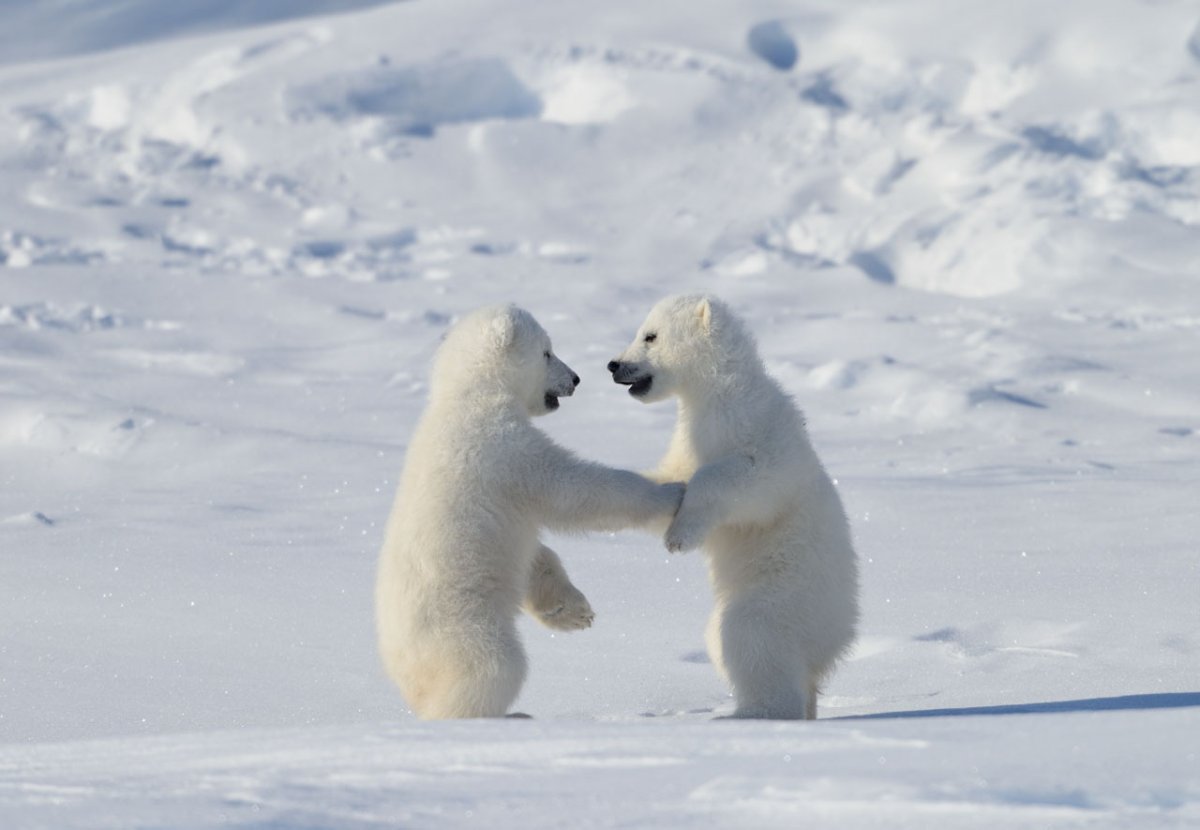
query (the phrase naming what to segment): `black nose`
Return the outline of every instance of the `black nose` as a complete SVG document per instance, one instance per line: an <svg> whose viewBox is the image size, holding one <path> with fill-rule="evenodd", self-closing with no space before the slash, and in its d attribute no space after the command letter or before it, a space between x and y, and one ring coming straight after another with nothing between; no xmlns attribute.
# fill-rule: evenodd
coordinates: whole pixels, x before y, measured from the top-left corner
<svg viewBox="0 0 1200 830"><path fill-rule="evenodd" d="M619 369L621 364L618 361L614 360L607 363L607 368L610 373L615 373Z"/></svg>
<svg viewBox="0 0 1200 830"><path fill-rule="evenodd" d="M573 383L576 387L580 384L581 380L578 375L573 374L572 377Z"/></svg>

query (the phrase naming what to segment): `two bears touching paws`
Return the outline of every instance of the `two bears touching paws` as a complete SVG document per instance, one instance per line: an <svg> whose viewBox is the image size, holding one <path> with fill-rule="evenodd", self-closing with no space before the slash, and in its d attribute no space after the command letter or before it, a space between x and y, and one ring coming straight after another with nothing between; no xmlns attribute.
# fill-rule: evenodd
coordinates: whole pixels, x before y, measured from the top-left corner
<svg viewBox="0 0 1200 830"><path fill-rule="evenodd" d="M654 307L625 351L608 365L614 381L643 403L677 398L679 416L668 449L655 471L644 476L579 459L535 427L530 418L553 411L577 387L580 378L554 354L548 334L528 312L513 306L481 309L453 325L435 356L428 404L412 436L381 552L376 587L377 634L384 665L415 713L422 718L503 717L515 701L528 670L515 623L520 609L557 631L590 627L594 616L586 597L572 584L557 554L538 539L542 528L561 531L639 529L662 534L668 551L705 549L716 603L705 635L709 657L733 688L737 718L815 719L819 686L854 640L858 614L857 563L842 502L807 438L802 414L764 368L749 329L727 306L709 295L667 297Z"/></svg>

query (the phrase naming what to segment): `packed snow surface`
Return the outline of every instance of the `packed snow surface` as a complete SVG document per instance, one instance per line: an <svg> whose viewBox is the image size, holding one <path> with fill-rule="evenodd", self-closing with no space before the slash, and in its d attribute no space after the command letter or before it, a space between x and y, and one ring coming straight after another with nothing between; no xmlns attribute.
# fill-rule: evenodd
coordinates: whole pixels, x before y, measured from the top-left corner
<svg viewBox="0 0 1200 830"><path fill-rule="evenodd" d="M498 826L1189 827L1200 823L1200 89L1200 9L1185 0L806 2L525 3L508 0L282 3L0 0L0 624L0 825L5 828ZM450 322L482 303L517 301L538 316L584 384L541 426L584 457L644 470L664 451L674 410L633 402L603 371L659 296L698 289L718 293L751 323L769 368L805 410L812 438L846 502L862 562L863 615L859 645L825 690L818 723L712 722L733 704L702 649L710 596L701 555L668 556L657 539L631 532L550 539L598 614L593 629L565 636L522 622L532 672L517 705L534 721L418 723L377 666L370 613L375 558L409 433L425 401L430 356Z"/></svg>

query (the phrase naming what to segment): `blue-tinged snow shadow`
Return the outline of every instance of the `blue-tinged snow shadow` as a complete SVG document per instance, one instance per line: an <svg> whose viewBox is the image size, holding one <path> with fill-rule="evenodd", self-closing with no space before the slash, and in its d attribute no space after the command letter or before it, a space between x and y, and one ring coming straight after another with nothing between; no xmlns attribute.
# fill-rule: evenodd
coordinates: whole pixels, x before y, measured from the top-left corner
<svg viewBox="0 0 1200 830"><path fill-rule="evenodd" d="M971 716L991 716L1116 711L1138 711L1200 707L1200 692L1181 692L1131 695L1072 700L986 706L901 711L838 717L830 720L902 719Z"/></svg>
<svg viewBox="0 0 1200 830"><path fill-rule="evenodd" d="M765 21L754 26L747 32L747 45L752 52L776 69L782 71L792 70L799 58L799 50L794 40L779 21Z"/></svg>
<svg viewBox="0 0 1200 830"><path fill-rule="evenodd" d="M209 0L171 3L158 0L109 0L103 3L72 0L0 0L7 26L0 30L0 65L53 59L129 47L164 40L245 28L315 16L340 14L398 2L402 0L244 0Z"/></svg>

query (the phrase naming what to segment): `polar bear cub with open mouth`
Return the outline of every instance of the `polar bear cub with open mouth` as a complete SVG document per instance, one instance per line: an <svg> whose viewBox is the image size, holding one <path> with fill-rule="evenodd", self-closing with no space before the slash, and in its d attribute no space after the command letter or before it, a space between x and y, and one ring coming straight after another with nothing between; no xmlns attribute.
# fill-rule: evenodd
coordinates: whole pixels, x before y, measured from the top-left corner
<svg viewBox="0 0 1200 830"><path fill-rule="evenodd" d="M854 641L858 615L857 562L841 500L809 442L801 412L764 369L751 334L727 306L710 296L668 296L652 309L630 346L608 366L616 383L628 385L632 396L647 403L677 396L678 420L669 448L657 471L657 479L687 481L685 498L664 538L669 550L679 552L705 546L716 603L706 636L710 658L731 683L736 701L735 718L815 719L819 685Z"/></svg>
<svg viewBox="0 0 1200 830"><path fill-rule="evenodd" d="M557 555L539 541L539 530L618 529L670 521L681 500L683 484L656 484L635 473L581 461L536 429L529 418L556 410L560 397L572 395L580 378L553 353L549 336L527 311L511 306L482 309L467 316L450 329L435 358L428 404L411 439L379 561L376 588L377 641L386 668L416 714L423 718L501 717L507 713L523 683L528 668L514 619L521 608L552 628L569 630L589 627L594 616L586 599L570 582Z"/></svg>

